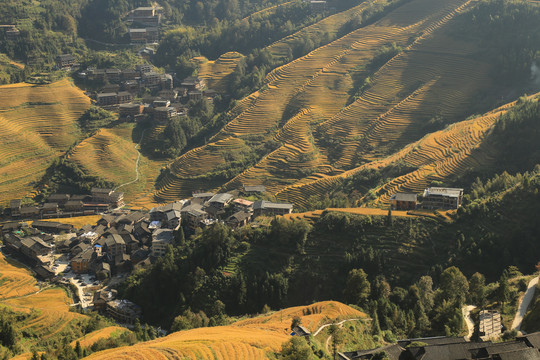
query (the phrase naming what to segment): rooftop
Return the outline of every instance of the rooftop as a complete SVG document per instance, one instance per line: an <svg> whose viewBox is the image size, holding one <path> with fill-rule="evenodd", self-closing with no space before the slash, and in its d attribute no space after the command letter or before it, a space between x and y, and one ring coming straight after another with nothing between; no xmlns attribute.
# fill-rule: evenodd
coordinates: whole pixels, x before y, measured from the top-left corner
<svg viewBox="0 0 540 360"><path fill-rule="evenodd" d="M259 200L261 201L256 201L253 205L254 210L255 209L291 209L293 208L293 204L287 203L274 203L269 201L263 200Z"/></svg>
<svg viewBox="0 0 540 360"><path fill-rule="evenodd" d="M412 193L395 193L397 194L392 195L390 199L391 200L412 202L416 202L417 200L417 195Z"/></svg>
<svg viewBox="0 0 540 360"><path fill-rule="evenodd" d="M458 197L462 195L464 190L460 188L449 188L435 187L431 187L424 190L424 197L426 197L432 195L437 195L451 197Z"/></svg>
<svg viewBox="0 0 540 360"><path fill-rule="evenodd" d="M226 193L220 193L215 195L208 201L211 203L217 203L224 204L231 200L233 197L233 195Z"/></svg>
<svg viewBox="0 0 540 360"><path fill-rule="evenodd" d="M139 306L132 302L127 300L114 300L109 302L106 304L120 312L121 312L134 315L139 317L142 312L141 308Z"/></svg>
<svg viewBox="0 0 540 360"><path fill-rule="evenodd" d="M253 205L253 202L248 200L242 199L235 199L233 202L236 204L248 207Z"/></svg>
<svg viewBox="0 0 540 360"><path fill-rule="evenodd" d="M202 192L200 193L193 193L192 196L193 198L197 198L210 197L214 196L216 194L209 192Z"/></svg>
<svg viewBox="0 0 540 360"><path fill-rule="evenodd" d="M109 97L116 96L117 96L117 94L112 92L110 93L101 93L97 94L97 98Z"/></svg>
<svg viewBox="0 0 540 360"><path fill-rule="evenodd" d="M152 243L163 243L161 242L170 243L173 238L173 230L169 229L159 229L155 230L152 236Z"/></svg>
<svg viewBox="0 0 540 360"><path fill-rule="evenodd" d="M247 192L266 192L266 189L264 185L245 185L244 187L244 191Z"/></svg>

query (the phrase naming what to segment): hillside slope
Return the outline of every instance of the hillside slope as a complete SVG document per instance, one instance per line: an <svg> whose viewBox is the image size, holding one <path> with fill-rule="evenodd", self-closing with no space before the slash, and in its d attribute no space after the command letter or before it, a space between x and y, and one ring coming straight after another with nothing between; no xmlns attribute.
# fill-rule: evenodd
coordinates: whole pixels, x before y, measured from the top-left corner
<svg viewBox="0 0 540 360"><path fill-rule="evenodd" d="M0 288L0 305L18 314L15 326L18 331L24 332L25 338L21 343L23 349L29 352L31 345L44 341L55 341L59 338L65 337L67 333L71 331L71 327L88 318L84 315L70 311L71 300L63 289L51 287L39 288L36 280L27 269L9 260L0 253L0 270L2 286Z"/></svg>
<svg viewBox="0 0 540 360"><path fill-rule="evenodd" d="M290 325L293 317L300 316L303 324L312 331L316 330L326 319L366 318L366 315L338 302L327 301L305 306L290 308L268 315L240 321L228 326L201 328L173 333L163 338L126 347L104 351L91 355L86 359L168 359L172 358L195 359L267 359L271 353L280 351L281 345L290 338Z"/></svg>
<svg viewBox="0 0 540 360"><path fill-rule="evenodd" d="M300 203L309 193L298 196L290 195L297 187L341 174L362 164L384 158L407 144L419 140L426 132L423 125L433 117L444 116L450 123L459 120L476 106L473 95L478 92L487 91L491 85L486 64L472 58L476 43L450 38L447 33L453 24L453 18L470 5L469 1L441 1L413 0L395 9L372 25L361 28L288 64L277 69L268 75L266 88L241 101L235 111L240 111L239 115L230 122L205 146L189 151L170 165L170 174L159 183L155 197L160 202L186 196L198 188L213 188L226 181L218 171L226 167L232 153L244 145L252 146L273 141L279 144L278 148L225 184L224 189L236 188L242 184L262 183L281 199ZM368 66L380 48L392 41L406 49L372 75L370 88L358 99L347 106L355 87L353 73Z"/></svg>
<svg viewBox="0 0 540 360"><path fill-rule="evenodd" d="M79 133L76 121L90 105L90 99L66 79L49 85L34 86L26 84L17 84L0 86L0 153L3 157L0 161L0 204L5 205L9 200L26 196L33 190L34 183L39 180L52 160L61 155L78 139Z"/></svg>

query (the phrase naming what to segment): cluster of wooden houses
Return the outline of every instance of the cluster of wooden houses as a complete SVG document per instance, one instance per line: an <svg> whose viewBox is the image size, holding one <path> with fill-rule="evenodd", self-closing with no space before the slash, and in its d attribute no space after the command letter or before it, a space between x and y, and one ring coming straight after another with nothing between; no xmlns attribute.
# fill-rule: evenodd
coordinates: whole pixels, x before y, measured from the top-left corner
<svg viewBox="0 0 540 360"><path fill-rule="evenodd" d="M326 0L303 0L304 2L309 4L312 11L321 12L328 10L328 5Z"/></svg>
<svg viewBox="0 0 540 360"><path fill-rule="evenodd" d="M145 114L158 123L163 123L176 116L182 116L186 114L186 104L192 100L200 100L205 98L211 101L218 95L216 91L206 88L205 80L195 77L190 77L180 80L174 78L172 74L163 74L156 72L150 64L142 64L133 69L122 70L116 69L88 69L78 73L78 77L92 81L104 82L105 84L97 94L93 95L97 105L112 110L118 110L120 120L132 120L145 119ZM150 98L145 97L144 104L134 102L134 98L147 88L156 95Z"/></svg>
<svg viewBox="0 0 540 360"><path fill-rule="evenodd" d="M136 44L157 43L159 40L159 29L163 13L163 8L154 4L153 6L139 7L129 12L126 18L130 26L129 33L131 43Z"/></svg>
<svg viewBox="0 0 540 360"><path fill-rule="evenodd" d="M430 188L425 189L420 200L417 193L397 193L392 195L390 199L392 209L399 210L413 210L418 208L427 209L439 209L450 210L459 208L462 204L464 190L459 188L428 187Z"/></svg>
<svg viewBox="0 0 540 360"><path fill-rule="evenodd" d="M198 228L205 227L218 222L223 222L234 228L248 224L253 219L262 215L271 216L292 213L293 204L275 203L262 200L253 202L242 198L236 198L230 193L193 193L193 198L179 201L153 208L149 212L122 210L114 210L104 214L95 226L87 225L76 231L76 237L56 243L54 251L58 254L65 254L70 258L71 268L76 273L94 273L100 277L105 278L117 273L126 272L149 265L155 258L165 255L168 246L174 243L176 231L182 226L188 234ZM46 261L25 250L19 250L26 244L39 250L37 255L43 255L51 250L53 238L49 234L74 231L72 226L54 222L37 220L32 223L32 231L35 236L40 236L42 240L28 240L20 231L20 225L4 229L5 237L14 251L28 256L31 261L40 265L49 265ZM120 198L111 189L93 189L92 194L93 201L106 203L108 210L112 201L116 207ZM56 195L49 197L58 202L46 203L44 208L57 210L60 203L64 208L69 201L69 195ZM251 194L264 191L264 186L245 186L244 193ZM55 206L45 206L47 204L55 204Z"/></svg>
<svg viewBox="0 0 540 360"><path fill-rule="evenodd" d="M181 210L185 219L185 224L191 229L198 227L203 227L216 221L222 221L229 226L233 228L244 226L259 216L273 216L284 215L292 213L293 208L293 204L287 203L279 203L263 200L259 200L254 202L241 198L235 198L232 194L226 193L217 193L200 192L194 193L190 203ZM243 193L247 195L266 192L265 187L261 185L255 186L243 186Z"/></svg>
<svg viewBox="0 0 540 360"><path fill-rule="evenodd" d="M17 40L20 36L20 32L16 25L0 25L0 28L4 28L5 39L9 41L13 41Z"/></svg>
<svg viewBox="0 0 540 360"><path fill-rule="evenodd" d="M444 337L423 338L415 339L400 340L395 344L375 349L344 352L339 354L338 358L341 360L369 360L373 359L404 360L471 360L475 359L490 360L540 360L540 332L538 332L516 337L515 341L501 342L493 342L489 341L473 342L468 341L464 338Z"/></svg>
<svg viewBox="0 0 540 360"><path fill-rule="evenodd" d="M115 191L111 189L93 188L90 195L82 195L56 194L50 195L45 203L41 205L22 205L22 201L18 199L10 201L10 214L13 219L44 218L52 218L90 215L107 211L113 208L118 208L124 206L123 197L123 193Z"/></svg>
<svg viewBox="0 0 540 360"><path fill-rule="evenodd" d="M18 257L31 267L39 277L45 280L50 280L55 276L54 271L51 270L50 265L54 260L52 255L54 250L54 237L49 233L44 233L38 221L30 227L25 223L12 222L0 225L0 235L2 235L4 245L6 250L12 254ZM61 229L63 231L71 231L72 225L50 223L50 231L57 231Z"/></svg>
<svg viewBox="0 0 540 360"><path fill-rule="evenodd" d="M95 311L105 313L115 319L119 322L125 324L134 324L136 320L141 318L142 314L142 308L129 300L121 300L117 299L117 291L113 289L107 289L103 288L94 292L92 304Z"/></svg>
<svg viewBox="0 0 540 360"><path fill-rule="evenodd" d="M0 225L0 234L8 251L30 265L37 275L46 280L67 281L56 275L55 258L63 254L69 261L70 270L77 274L93 274L100 281L116 275L147 267L160 257L165 255L169 246L174 245L181 227L187 232L219 222L225 223L235 228L247 224L257 217L262 215L271 216L292 213L293 204L277 203L261 200L255 202L226 193L213 193L197 192L192 198L178 201L154 208L149 211L110 210L102 215L95 225L86 225L79 229L75 229L70 225L50 221L36 220L29 226L25 221L13 222ZM141 308L132 302L116 299L115 291L100 289L99 282L93 284L93 288L98 289L93 296L93 305L95 310L105 313L122 323L133 324L141 315ZM92 189L92 198L94 204L107 203L108 210L113 202L115 207L122 197L109 189ZM47 204L57 204L41 207L48 209L68 209L67 204L75 200L80 207L83 198L61 194L55 194L50 197ZM264 186L244 186L242 191L246 195L260 194L265 191ZM54 234L63 233L74 234L62 240L55 240ZM12 209L22 215L21 208Z"/></svg>

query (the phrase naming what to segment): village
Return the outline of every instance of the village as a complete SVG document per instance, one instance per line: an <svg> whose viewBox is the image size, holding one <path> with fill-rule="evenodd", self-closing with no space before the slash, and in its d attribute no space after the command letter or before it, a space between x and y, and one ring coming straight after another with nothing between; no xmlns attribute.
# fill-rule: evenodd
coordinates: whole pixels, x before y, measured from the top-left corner
<svg viewBox="0 0 540 360"><path fill-rule="evenodd" d="M74 76L83 88L98 88L98 91L86 91L87 95L91 97L96 105L119 114L119 121L133 121L138 122L150 119L159 124L166 124L169 119L187 115L189 102L205 99L212 103L219 93L207 87L205 80L197 77L189 76L185 78L177 78L174 73L164 73L157 70L149 61L154 54L154 47L158 44L160 23L162 18L162 8L158 6L140 7L133 10L124 18L130 28L129 33L131 44L137 46L143 46L138 53L145 63L134 65L130 69L107 68L98 68L90 67L82 70L77 58L74 54L60 54L55 59L56 69L72 72Z"/></svg>
<svg viewBox="0 0 540 360"><path fill-rule="evenodd" d="M12 221L0 225L0 232L4 240L4 251L13 257L30 266L39 278L45 281L57 282L75 286L79 304L83 309L90 308L107 313L121 323L132 324L142 315L139 307L128 301L116 299L116 293L107 287L121 281L132 271L149 266L158 258L165 255L169 245L173 244L181 228L188 235L194 233L196 229L206 227L220 221L234 229L246 225L261 216L273 216L289 214L293 209L293 204L272 202L264 200L251 201L229 193L218 193L204 192L194 193L191 199L181 200L145 211L123 210L123 194L112 190L94 188L89 196L62 194L54 194L41 206L22 206L20 200L13 200L10 207L11 219L24 221ZM95 225L86 225L76 230L72 225L40 219L89 215L101 212L101 217ZM249 197L255 195L259 197L266 191L263 185L245 186L234 193ZM34 218L30 225L24 222Z"/></svg>
<svg viewBox="0 0 540 360"><path fill-rule="evenodd" d="M174 74L158 73L151 64L141 64L132 69L100 69L90 68L77 72L76 76L86 83L103 84L98 92L87 92L97 105L105 109L118 113L120 121L140 122L151 118L156 124L165 124L172 118L186 115L190 101L206 100L212 103L218 94L215 90L207 88L205 80L197 77L189 77L182 79L177 79ZM70 69L76 65L74 55L65 54L57 57L57 67L65 69Z"/></svg>
<svg viewBox="0 0 540 360"><path fill-rule="evenodd" d="M107 314L123 324L132 324L141 317L142 311L136 304L116 298L116 291L109 287L122 281L133 271L150 266L156 259L165 255L169 246L175 244L180 232L189 236L197 230L219 222L235 229L248 225L257 226L258 217L273 217L292 213L294 204L263 200L266 190L263 185L245 185L240 189L229 193L195 192L190 199L184 199L153 208L149 211L133 211L124 209L123 193L108 189L93 188L90 195L52 194L43 205L21 205L21 200L12 200L9 211L12 221L0 225L0 233L4 240L3 251L31 267L40 279L74 286L77 303L83 309L90 308ZM396 194L391 198L392 209L413 210L417 208L438 209L455 209L462 205L463 189L436 188L432 187L425 190L420 203L416 194ZM68 224L43 219L76 217L101 213L101 217L95 225L86 225L78 229ZM494 325L492 332L499 328Z"/></svg>

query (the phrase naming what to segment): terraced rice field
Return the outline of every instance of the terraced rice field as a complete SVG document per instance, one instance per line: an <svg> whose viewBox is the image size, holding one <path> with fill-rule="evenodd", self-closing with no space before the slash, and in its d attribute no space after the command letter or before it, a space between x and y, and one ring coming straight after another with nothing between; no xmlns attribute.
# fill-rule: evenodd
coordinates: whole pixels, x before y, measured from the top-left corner
<svg viewBox="0 0 540 360"><path fill-rule="evenodd" d="M24 296L38 291L37 282L28 269L20 265L15 264L12 260L7 260L0 252L0 300L16 297Z"/></svg>
<svg viewBox="0 0 540 360"><path fill-rule="evenodd" d="M342 174L294 187L287 188L279 195L285 198L292 199L300 203L306 199L308 194L328 192L344 179L368 168L381 169L393 163L400 161L417 168L417 170L396 178L376 190L378 203L387 204L391 195L397 192L421 192L432 180L443 180L449 176L465 172L467 169L485 165L494 160L490 156L489 148L482 144L489 131L499 116L508 111L514 103L510 103L476 118L454 124L443 130L427 135L420 140L405 147L401 150L384 159L372 162Z"/></svg>
<svg viewBox="0 0 540 360"><path fill-rule="evenodd" d="M113 337L113 338L125 332L132 332L126 328L118 326L110 326L108 327L94 331L70 343L71 346L76 346L76 342L79 341L81 346L85 348L91 347L93 344L102 339L107 339Z"/></svg>
<svg viewBox="0 0 540 360"><path fill-rule="evenodd" d="M274 56L281 57L287 56L294 43L306 37L313 38L321 38L325 36L335 37L343 26L353 19L361 18L362 15L366 9L377 4L383 4L388 2L379 0L380 1L374 1L372 6L366 2L363 3L350 9L328 17L291 35L284 38L274 43L267 47Z"/></svg>
<svg viewBox="0 0 540 360"><path fill-rule="evenodd" d="M232 325L236 327L249 327L258 328L262 326L266 329L272 329L276 331L283 331L289 334L290 326L290 320L297 316L302 319L302 325L311 331L315 331L322 325L328 322L324 320L329 319L333 320L338 319L367 318L366 314L341 303L333 301L324 301L305 306L301 306L289 308L279 311L267 316L264 315L259 317L240 321Z"/></svg>
<svg viewBox="0 0 540 360"><path fill-rule="evenodd" d="M378 209L380 208L373 208L359 207L357 208L328 208L324 210L318 210L309 212L288 214L283 217L291 219L298 219L315 220L321 217L324 211L330 211L343 212L353 214L371 216L388 216L388 210ZM406 211L398 211L392 210L392 216L403 217L417 217L417 215L410 214Z"/></svg>
<svg viewBox="0 0 540 360"><path fill-rule="evenodd" d="M40 291L37 286L37 282L28 269L21 266L15 265L11 261L7 261L1 253L0 255L0 305L8 307L15 311L31 315L28 318L16 325L19 330L25 330L34 334L41 339L47 339L67 329L71 322L86 318L80 314L69 311L71 302L64 290L51 288Z"/></svg>
<svg viewBox="0 0 540 360"><path fill-rule="evenodd" d="M71 323L87 318L81 314L69 311L70 309L71 300L67 295L65 291L61 289L48 289L26 296L8 299L0 303L9 307L15 311L30 314L30 317L18 324L18 328L34 334L41 340L46 340L68 329Z"/></svg>
<svg viewBox="0 0 540 360"><path fill-rule="evenodd" d="M224 78L231 74L236 68L239 62L244 56L237 52L227 52L215 60L209 61L205 58L196 58L199 62L199 71L198 76L203 79L205 79L208 87L209 88L222 92L226 91L226 83L224 82Z"/></svg>
<svg viewBox="0 0 540 360"><path fill-rule="evenodd" d="M137 177L136 164L139 154L136 148L136 144L132 138L133 124L125 124L111 129L101 129L96 134L77 145L70 153L69 158L78 164L87 174L94 175L119 185L131 182ZM119 188L124 194L125 202L136 207L153 207L154 203L148 200L142 200L153 188L155 181L164 162L160 161L155 161L141 155L139 161L139 181ZM149 133L144 136L149 137L153 135ZM158 132L163 129L153 129Z"/></svg>
<svg viewBox="0 0 540 360"><path fill-rule="evenodd" d="M77 139L79 135L76 124L77 120L90 105L90 99L84 95L82 91L74 86L67 80L63 80L49 85L34 86L27 84L13 84L0 87L0 204L4 205L11 199L20 198L29 194L33 189L34 183L39 180L53 159L63 154Z"/></svg>
<svg viewBox="0 0 540 360"><path fill-rule="evenodd" d="M10 65L12 65L20 69L24 69L25 67L25 65L14 61L10 61Z"/></svg>
<svg viewBox="0 0 540 360"><path fill-rule="evenodd" d="M260 19L262 15L268 15L274 12L278 9L281 8L289 6L295 2L294 0L292 1L285 2L266 8L261 10L253 13L243 18L242 21L256 20Z"/></svg>
<svg viewBox="0 0 540 360"><path fill-rule="evenodd" d="M424 137L423 125L433 117L438 116L455 121L462 119L474 105L474 94L490 87L487 65L472 58L476 44L452 38L447 35L455 17L471 4L466 0L414 0L394 10L374 24L357 30L290 63L274 70L266 77L267 88L244 99L235 110L240 114L225 126L207 145L193 150L179 158L170 166L171 175L165 177L155 195L159 201L169 201L193 190L193 180L205 175L225 160L215 149L226 144L231 150L240 149L244 140L256 136L277 141L282 145L224 185L224 189L236 188L243 184L262 183L280 199L302 205L310 195L323 194L326 182L331 184L362 164L367 163L380 167L378 162L407 145ZM350 74L353 69L368 65L380 47L394 41L406 50L392 59L372 76L372 85L358 100L346 107L353 85ZM328 18L301 31L337 31L344 20L362 13L369 5L363 3L355 8ZM287 43L287 38L268 47L278 54ZM338 140L337 144L328 145L320 134L327 138ZM198 184L206 189L219 184Z"/></svg>
<svg viewBox="0 0 540 360"><path fill-rule="evenodd" d="M313 331L326 318L362 318L366 315L343 304L328 301L307 306L291 308L266 316L241 321L229 326L193 329L174 333L166 337L128 347L108 350L91 355L87 359L168 359L172 358L189 359L269 359L269 352L276 352L281 349L281 345L289 339L290 325L293 316L300 316L304 325ZM309 307L310 315L304 315Z"/></svg>
<svg viewBox="0 0 540 360"><path fill-rule="evenodd" d="M101 129L93 136L83 141L74 148L70 154L69 158L85 169L88 174L93 174L99 177L113 182L117 184L128 182L136 176L135 169L135 164L137 159L138 153L131 138L132 126L123 126L112 129Z"/></svg>

